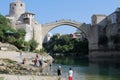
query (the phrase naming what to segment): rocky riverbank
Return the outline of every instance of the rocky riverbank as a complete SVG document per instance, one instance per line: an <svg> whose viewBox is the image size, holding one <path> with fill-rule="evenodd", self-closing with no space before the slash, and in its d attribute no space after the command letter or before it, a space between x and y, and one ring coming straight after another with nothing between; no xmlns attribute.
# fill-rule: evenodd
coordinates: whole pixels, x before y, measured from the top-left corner
<svg viewBox="0 0 120 80"><path fill-rule="evenodd" d="M19 64L15 61L8 59L0 59L0 74L4 74L2 73L7 74L12 74L16 75L14 74L21 75L37 75L35 74L40 75L42 74L41 71L42 73L42 68L38 67L36 67L28 65Z"/></svg>
<svg viewBox="0 0 120 80"><path fill-rule="evenodd" d="M44 63L42 67L37 65L35 66L34 67L34 62L32 61L36 58L35 54L36 55L35 53L28 53L22 52L22 54L21 56L19 52L9 51L0 51L0 73L11 74L16 74L25 75L23 74L28 75L38 74L40 75L42 71L42 69L45 69L43 68L47 66L52 62L53 58L47 54L41 55L39 55L39 58L44 58ZM25 64L22 64L24 58L26 59Z"/></svg>
<svg viewBox="0 0 120 80"><path fill-rule="evenodd" d="M23 76L17 75L12 75L0 74L0 80L58 80L58 76L43 76L29 75L21 75ZM62 79L60 80L64 80L66 79Z"/></svg>
<svg viewBox="0 0 120 80"><path fill-rule="evenodd" d="M0 51L0 80L58 80L58 76L56 75L50 75L47 73L42 73L42 69L43 69L51 63L53 59L50 55L46 54L42 55L38 55L40 59L41 58L44 58L44 63L42 68L39 66L34 66L34 64L32 60L35 59L36 55L36 53L24 52L23 51L21 56L20 52L12 51ZM26 60L25 64L22 64L22 62L25 57L26 59ZM63 78L62 80L64 80Z"/></svg>

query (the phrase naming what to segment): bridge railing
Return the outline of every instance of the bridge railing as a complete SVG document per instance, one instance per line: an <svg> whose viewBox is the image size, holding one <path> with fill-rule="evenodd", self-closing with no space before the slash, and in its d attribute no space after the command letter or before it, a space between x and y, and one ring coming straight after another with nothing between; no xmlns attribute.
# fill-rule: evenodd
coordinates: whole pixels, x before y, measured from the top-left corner
<svg viewBox="0 0 120 80"><path fill-rule="evenodd" d="M60 19L62 20L57 20L53 22L49 23L41 24L44 25L50 25L63 22L68 22L72 23L81 24L81 23L74 20L70 20L69 18L69 20L65 19Z"/></svg>

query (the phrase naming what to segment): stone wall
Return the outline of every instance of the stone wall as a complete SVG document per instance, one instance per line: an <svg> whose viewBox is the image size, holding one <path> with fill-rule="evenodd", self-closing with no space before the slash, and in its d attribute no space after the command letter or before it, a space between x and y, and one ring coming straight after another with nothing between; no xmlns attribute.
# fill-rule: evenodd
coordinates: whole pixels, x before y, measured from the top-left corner
<svg viewBox="0 0 120 80"><path fill-rule="evenodd" d="M102 62L106 63L104 62L111 63L120 63L119 61L120 59L120 50L113 50L107 49L109 50L105 49L103 50L94 50L89 52L89 58L90 62Z"/></svg>

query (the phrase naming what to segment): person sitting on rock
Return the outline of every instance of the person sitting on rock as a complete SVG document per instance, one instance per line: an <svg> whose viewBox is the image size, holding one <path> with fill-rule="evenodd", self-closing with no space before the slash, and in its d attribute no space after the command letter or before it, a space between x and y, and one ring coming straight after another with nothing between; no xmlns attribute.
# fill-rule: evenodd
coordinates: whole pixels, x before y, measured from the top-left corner
<svg viewBox="0 0 120 80"><path fill-rule="evenodd" d="M37 57L34 61L34 66L37 66L37 60L38 62Z"/></svg>
<svg viewBox="0 0 120 80"><path fill-rule="evenodd" d="M22 64L25 64L26 62L26 58L24 58L22 62Z"/></svg>

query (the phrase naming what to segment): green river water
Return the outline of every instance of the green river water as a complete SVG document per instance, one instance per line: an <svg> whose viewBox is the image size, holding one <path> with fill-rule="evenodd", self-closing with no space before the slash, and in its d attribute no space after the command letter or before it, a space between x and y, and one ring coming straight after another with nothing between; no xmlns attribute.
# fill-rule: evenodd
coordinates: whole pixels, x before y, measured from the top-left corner
<svg viewBox="0 0 120 80"><path fill-rule="evenodd" d="M51 74L56 74L56 71L59 65L62 66L62 77L66 78L66 80L69 80L67 79L68 75L68 71L70 67L72 68L74 72L73 77L74 79L72 80L120 80L120 64L118 63L114 64L102 63L97 64L99 63L92 63L90 62L86 59L83 60L74 58L62 57L56 57L55 60L55 62L52 66L52 70L48 72Z"/></svg>

